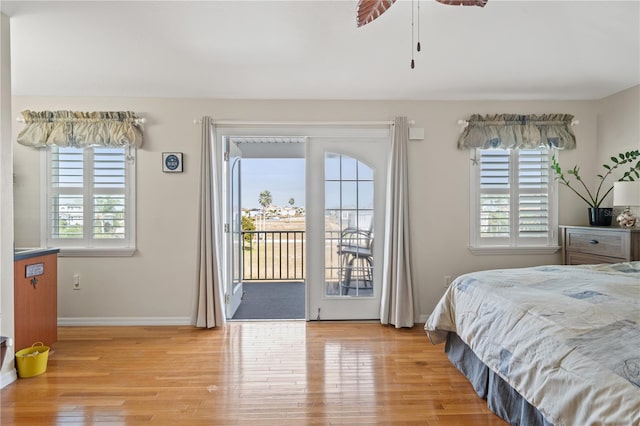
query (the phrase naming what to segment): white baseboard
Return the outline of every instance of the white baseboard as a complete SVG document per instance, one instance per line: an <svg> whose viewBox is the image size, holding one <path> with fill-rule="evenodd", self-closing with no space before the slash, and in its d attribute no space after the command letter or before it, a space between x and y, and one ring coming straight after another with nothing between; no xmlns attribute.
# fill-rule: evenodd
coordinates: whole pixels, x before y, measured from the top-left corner
<svg viewBox="0 0 640 426"><path fill-rule="evenodd" d="M177 326L192 325L193 323L190 317L58 317L58 326Z"/></svg>
<svg viewBox="0 0 640 426"><path fill-rule="evenodd" d="M11 370L4 372L0 375L0 389L1 389L17 380L17 372L15 369L11 369Z"/></svg>
<svg viewBox="0 0 640 426"><path fill-rule="evenodd" d="M188 317L58 317L58 326L184 326L193 325L193 321ZM418 322L423 324L427 321L429 314L420 314Z"/></svg>

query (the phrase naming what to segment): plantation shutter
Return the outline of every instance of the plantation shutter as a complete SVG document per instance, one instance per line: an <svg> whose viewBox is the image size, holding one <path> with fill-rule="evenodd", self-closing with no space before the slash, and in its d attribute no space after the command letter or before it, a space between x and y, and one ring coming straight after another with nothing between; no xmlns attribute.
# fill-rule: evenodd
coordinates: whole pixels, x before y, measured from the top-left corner
<svg viewBox="0 0 640 426"><path fill-rule="evenodd" d="M518 189L518 239L542 239L546 243L549 231L549 150L519 150L515 152L519 155L518 180L519 184Z"/></svg>
<svg viewBox="0 0 640 426"><path fill-rule="evenodd" d="M84 216L84 168L83 151L75 149L57 148L52 150L51 173L52 186L51 191L51 236L55 239L83 239Z"/></svg>
<svg viewBox="0 0 640 426"><path fill-rule="evenodd" d="M124 149L94 148L93 161L93 233L92 238L113 239L120 239L125 238L126 232L125 178L126 168L126 158Z"/></svg>
<svg viewBox="0 0 640 426"><path fill-rule="evenodd" d="M480 238L487 238L496 241L500 240L506 242L510 237L510 192L511 188L510 181L510 155L508 150L481 150L480 165Z"/></svg>
<svg viewBox="0 0 640 426"><path fill-rule="evenodd" d="M477 151L478 169L477 219L478 221L475 239L477 245L502 246L514 246L527 245L534 246L550 244L552 233L550 218L549 152L545 149L524 150L482 149Z"/></svg>
<svg viewBox="0 0 640 426"><path fill-rule="evenodd" d="M49 246L94 248L105 247L128 247L130 243L130 185L128 181L128 148L107 148L97 147L84 149L64 147L52 147L50 152L49 195Z"/></svg>

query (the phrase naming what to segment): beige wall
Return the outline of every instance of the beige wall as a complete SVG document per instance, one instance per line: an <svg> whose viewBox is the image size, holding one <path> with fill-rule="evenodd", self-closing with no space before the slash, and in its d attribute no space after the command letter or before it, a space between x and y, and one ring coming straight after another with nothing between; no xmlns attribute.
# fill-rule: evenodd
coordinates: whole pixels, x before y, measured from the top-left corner
<svg viewBox="0 0 640 426"><path fill-rule="evenodd" d="M418 291L418 313L424 316L430 312L443 292L443 276L454 276L475 270L560 263L560 254L548 255L476 256L468 252L469 230L469 155L455 147L461 127L456 122L474 113L570 113L580 120L580 125L574 128L578 141L578 150L561 153L561 162L581 163L587 175L594 170L598 136L608 140L610 130L598 132L598 125L606 127L613 118L601 113L600 107L629 103L638 112L638 96L633 103L634 87L630 94L626 92L601 101L549 102L434 102L278 101L187 99L94 98L52 98L14 97L14 115L25 109L116 110L132 110L147 118L144 148L138 153L138 252L132 258L61 258L59 277L59 315L66 323L108 319L112 322L132 323L137 322L178 323L190 320L194 312L195 286L196 209L197 201L200 127L193 124L193 120L208 114L216 119L266 121L350 121L389 120L398 115L406 115L425 130L425 140L411 142L409 152L411 200L410 209L413 231L414 278ZM16 244L26 246L39 245L39 153L15 144L15 222ZM586 210L580 201L561 188L559 224L586 224ZM181 174L162 174L159 160L163 151L184 151L185 172ZM82 290L72 291L73 273L81 274ZM638 121L627 117L615 128L636 126Z"/></svg>
<svg viewBox="0 0 640 426"><path fill-rule="evenodd" d="M598 146L597 155L598 167L608 161L610 157L619 153L631 150L640 150L640 86L636 86L630 89L603 99L597 102L597 132Z"/></svg>

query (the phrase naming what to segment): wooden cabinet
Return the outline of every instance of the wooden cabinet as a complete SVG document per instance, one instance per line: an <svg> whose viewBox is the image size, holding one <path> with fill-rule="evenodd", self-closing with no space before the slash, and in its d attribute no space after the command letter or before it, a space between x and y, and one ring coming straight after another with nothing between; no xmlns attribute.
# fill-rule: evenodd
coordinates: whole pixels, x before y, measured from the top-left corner
<svg viewBox="0 0 640 426"><path fill-rule="evenodd" d="M586 264L613 263L640 260L640 229L632 229L579 226L561 226L563 264L569 265Z"/></svg>
<svg viewBox="0 0 640 426"><path fill-rule="evenodd" d="M43 342L48 347L57 341L57 252L49 253L32 256L14 256L14 307L15 347L16 351L29 347L36 342Z"/></svg>

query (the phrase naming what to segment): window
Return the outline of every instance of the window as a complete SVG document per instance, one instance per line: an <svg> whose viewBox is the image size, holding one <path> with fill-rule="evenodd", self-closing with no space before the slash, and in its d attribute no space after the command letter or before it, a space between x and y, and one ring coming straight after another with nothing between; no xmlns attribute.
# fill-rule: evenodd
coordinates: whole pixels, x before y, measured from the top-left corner
<svg viewBox="0 0 640 426"><path fill-rule="evenodd" d="M517 150L499 149L477 149L471 151L473 156L471 164L471 251L494 253L518 251L523 252L553 252L557 250L557 200L555 179L551 178L549 163L551 155L548 149L521 149Z"/></svg>
<svg viewBox="0 0 640 426"><path fill-rule="evenodd" d="M46 247L59 247L62 255L131 255L135 249L135 149L95 147L85 149L62 147L54 147L46 152L47 177L46 192L46 211L43 222L46 233Z"/></svg>

